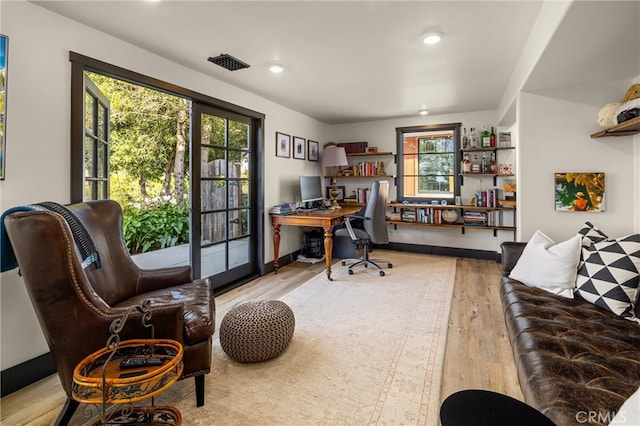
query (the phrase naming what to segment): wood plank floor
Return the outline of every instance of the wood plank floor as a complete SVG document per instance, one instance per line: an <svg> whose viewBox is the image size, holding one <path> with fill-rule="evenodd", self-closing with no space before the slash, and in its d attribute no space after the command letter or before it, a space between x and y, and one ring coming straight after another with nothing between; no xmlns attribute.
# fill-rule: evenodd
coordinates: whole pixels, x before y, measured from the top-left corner
<svg viewBox="0 0 640 426"><path fill-rule="evenodd" d="M499 295L500 265L494 261L458 258L452 309L450 319L441 392L442 401L453 392L465 389L484 389L496 391L523 400L518 382L516 369L503 318ZM3 426L16 425L53 425L65 400L65 395L55 374L30 386L4 397L0 402L0 422ZM272 273L222 295L216 297L218 323L227 311L240 301L257 298L280 298L323 270L324 262L313 265L294 262L282 268L277 275ZM81 416L81 406L74 419Z"/></svg>

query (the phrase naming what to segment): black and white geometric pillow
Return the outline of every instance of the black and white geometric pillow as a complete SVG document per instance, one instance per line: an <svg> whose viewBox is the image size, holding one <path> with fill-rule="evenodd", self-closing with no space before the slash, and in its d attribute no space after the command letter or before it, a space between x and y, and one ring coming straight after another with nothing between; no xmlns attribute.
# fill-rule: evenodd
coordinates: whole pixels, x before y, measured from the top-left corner
<svg viewBox="0 0 640 426"><path fill-rule="evenodd" d="M622 238L606 240L591 244L582 249L583 261L578 271L576 283L576 293L587 301L632 321L640 322L635 313L635 304L637 299L640 282L640 234L634 234Z"/></svg>
<svg viewBox="0 0 640 426"><path fill-rule="evenodd" d="M587 248L591 243L595 243L600 242L608 238L602 231L595 227L592 223L587 221L583 226L578 232L578 233L582 235L582 245Z"/></svg>

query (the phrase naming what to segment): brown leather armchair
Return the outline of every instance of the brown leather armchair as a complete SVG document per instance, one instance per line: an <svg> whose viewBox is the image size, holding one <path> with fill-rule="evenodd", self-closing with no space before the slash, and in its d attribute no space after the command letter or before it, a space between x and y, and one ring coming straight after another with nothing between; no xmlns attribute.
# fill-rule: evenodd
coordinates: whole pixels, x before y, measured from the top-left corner
<svg viewBox="0 0 640 426"><path fill-rule="evenodd" d="M77 253L70 227L61 215L48 211L32 211L12 213L5 218L5 226L27 289L55 363L61 383L67 395L67 400L57 420L57 424L67 424L80 404L71 398L74 368L84 357L105 346L109 333L109 324L132 305L140 305L145 300L150 300L152 312L151 322L155 328L155 338L176 340L184 345L184 368L182 378L195 377L197 406L204 405L204 375L210 372L212 340L215 317L215 304L208 280L192 280L190 266L146 270L140 269L132 260L126 248L122 235L122 211L118 203L110 200L101 200L67 206L85 227L100 257L101 268L94 263L84 268ZM149 337L149 330L142 327L139 314L131 315L121 335L123 339Z"/></svg>

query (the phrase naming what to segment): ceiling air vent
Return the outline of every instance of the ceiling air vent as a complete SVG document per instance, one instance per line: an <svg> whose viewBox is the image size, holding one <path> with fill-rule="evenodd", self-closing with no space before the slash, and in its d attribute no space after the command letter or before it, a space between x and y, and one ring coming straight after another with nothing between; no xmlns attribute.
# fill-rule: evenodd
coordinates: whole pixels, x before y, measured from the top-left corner
<svg viewBox="0 0 640 426"><path fill-rule="evenodd" d="M228 54L222 54L215 57L209 57L208 60L209 61L226 69L230 71L235 71L240 69L249 68L250 65L241 61L234 57Z"/></svg>

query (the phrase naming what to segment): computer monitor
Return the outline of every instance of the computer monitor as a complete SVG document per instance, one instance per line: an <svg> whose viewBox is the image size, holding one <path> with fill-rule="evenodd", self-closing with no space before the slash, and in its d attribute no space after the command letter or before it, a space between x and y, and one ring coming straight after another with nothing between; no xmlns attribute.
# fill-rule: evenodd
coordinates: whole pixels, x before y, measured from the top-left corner
<svg viewBox="0 0 640 426"><path fill-rule="evenodd" d="M310 208L322 203L318 203L316 202L324 200L322 189L322 180L321 176L300 176L299 180L300 182L300 187L301 201L305 203L305 207Z"/></svg>

